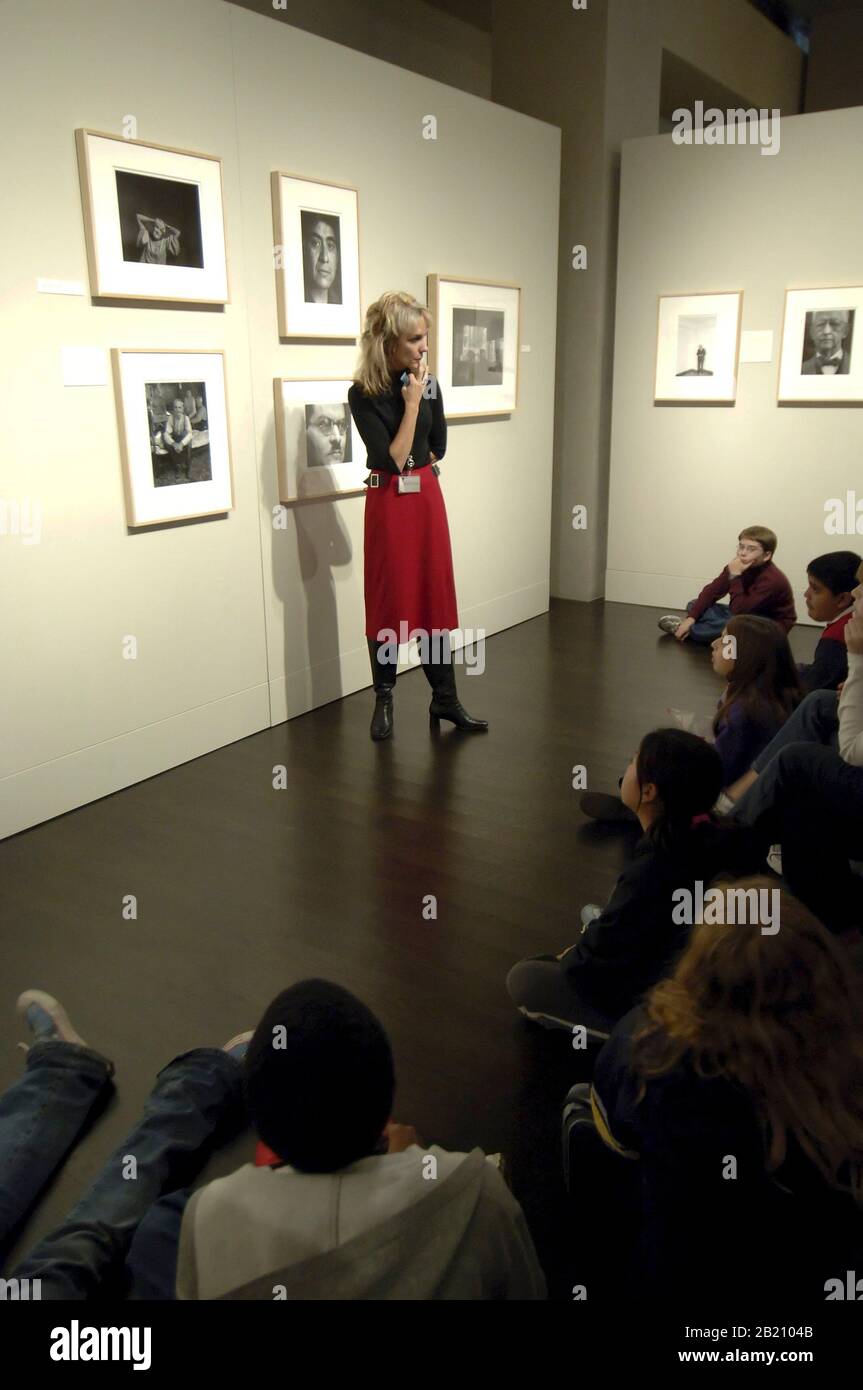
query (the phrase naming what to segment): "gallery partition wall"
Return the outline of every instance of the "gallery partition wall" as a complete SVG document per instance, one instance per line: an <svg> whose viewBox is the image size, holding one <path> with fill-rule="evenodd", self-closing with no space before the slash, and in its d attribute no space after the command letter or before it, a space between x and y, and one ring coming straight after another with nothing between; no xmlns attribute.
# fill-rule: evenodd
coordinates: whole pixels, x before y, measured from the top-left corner
<svg viewBox="0 0 863 1390"><path fill-rule="evenodd" d="M517 399L495 412L453 420L443 472L463 628L494 632L546 610L548 593L560 137L550 126L217 0L183 0L181 44L174 0L152 0L145 12L131 0L9 0L0 14L4 51L14 54L0 96L9 138L3 150L8 231L0 264L2 387L7 428L2 457L2 808L0 835L7 835L369 684L362 587L363 480L322 497L290 488L290 437L277 439L278 423L310 398L336 407L356 363L355 324L338 322L336 335L279 313L290 250L274 233L274 174L319 186L303 206L320 220L340 188L356 201L355 243L347 211L341 224L345 274L356 263L361 311L386 289L404 289L425 302L430 278L518 287ZM159 210L146 206L147 179L182 186L192 166L205 170L194 237L182 188ZM129 141L129 167L113 186L98 180L105 135ZM119 232L111 243L109 197L119 199ZM225 257L225 286L212 262L221 236ZM94 161L82 184L83 142Z"/></svg>
<svg viewBox="0 0 863 1390"><path fill-rule="evenodd" d="M828 550L863 550L863 260L859 230L863 213L863 189L849 171L857 167L863 132L863 108L785 118L776 128L773 152L758 144L675 144L672 135L629 141L624 146L616 323L607 598L678 609L729 561L742 526L766 524L779 535L777 562L793 584L799 620L805 621L806 563ZM817 313L834 318L845 347L821 375L811 331ZM739 323L733 329L729 312L740 302ZM670 317L677 314L678 332L669 332ZM686 326L696 334L686 348Z"/></svg>

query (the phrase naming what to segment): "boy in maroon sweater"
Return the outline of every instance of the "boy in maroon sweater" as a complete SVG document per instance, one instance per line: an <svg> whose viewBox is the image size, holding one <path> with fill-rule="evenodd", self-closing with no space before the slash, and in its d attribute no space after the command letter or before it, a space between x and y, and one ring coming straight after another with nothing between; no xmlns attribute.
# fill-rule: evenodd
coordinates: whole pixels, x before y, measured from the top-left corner
<svg viewBox="0 0 863 1390"><path fill-rule="evenodd" d="M751 614L773 619L787 633L796 621L793 594L787 577L773 564L772 557L778 543L775 533L763 526L751 526L740 532L736 555L716 578L704 588L698 596L687 604L687 618L667 614L659 620L659 627L681 642L689 638L695 643L708 644L721 634L730 616ZM730 604L718 602L727 593L730 597Z"/></svg>

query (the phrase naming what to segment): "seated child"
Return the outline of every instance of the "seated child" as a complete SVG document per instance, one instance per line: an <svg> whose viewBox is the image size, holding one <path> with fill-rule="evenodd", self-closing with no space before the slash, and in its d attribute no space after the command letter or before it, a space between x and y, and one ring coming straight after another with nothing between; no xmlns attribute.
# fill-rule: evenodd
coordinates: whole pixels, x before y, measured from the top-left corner
<svg viewBox="0 0 863 1390"><path fill-rule="evenodd" d="M710 881L721 871L748 869L751 865L748 836L716 822L708 814L719 796L723 776L720 756L707 741L681 729L661 729L646 735L623 777L621 800L635 815L643 833L605 908L590 905L582 910L582 937L558 956L546 955L522 960L508 973L507 988L520 1012L547 1027L569 1029L582 1024L590 1035L606 1037L615 1023L667 970L685 943L690 926L676 922L674 891Z"/></svg>
<svg viewBox="0 0 863 1390"><path fill-rule="evenodd" d="M773 850L769 862L782 870L792 890L830 931L857 935L863 927L863 882L850 865L863 859L863 588L861 584L855 591L855 612L845 629L850 674L838 699L832 692L812 692L751 770L730 789L738 798L734 810L734 821L751 829L763 852L769 846L782 846L778 864ZM790 740L798 725L806 727L795 742Z"/></svg>
<svg viewBox="0 0 863 1390"><path fill-rule="evenodd" d="M845 1281L845 1270L860 1269L863 1230L863 994L841 946L774 880L758 878L726 886L761 907L764 893L781 929L764 931L759 910L723 923L696 925L671 975L653 989L642 1006L623 1018L596 1060L591 1096L596 1124L605 1143L640 1169L642 1222L639 1270L642 1291L662 1299L682 1294L763 1299L766 1291L782 1300L824 1301L830 1277Z"/></svg>
<svg viewBox="0 0 863 1390"><path fill-rule="evenodd" d="M698 644L708 644L720 633L730 615L755 614L775 620L786 633L796 623L796 614L792 591L788 579L775 565L772 558L778 543L775 533L765 527L751 526L740 533L736 555L713 581L704 587L700 594L687 605L687 617L670 614L659 619L659 627L680 641L689 639ZM718 601L727 593L730 597L729 605Z"/></svg>
<svg viewBox="0 0 863 1390"><path fill-rule="evenodd" d="M388 1125L394 1090L393 1060L386 1032L369 1009L345 989L322 980L305 980L278 994L258 1024L245 1059L246 1092L254 1127L266 1146L280 1157L274 1166L249 1165L196 1191L185 1210L178 1259L177 1292L180 1299L466 1299L544 1299L545 1283L522 1212L496 1167L478 1148L468 1154L420 1147L412 1128Z"/></svg>
<svg viewBox="0 0 863 1390"><path fill-rule="evenodd" d="M39 1281L43 1300L101 1298L131 1286L132 1298L181 1299L406 1299L543 1299L546 1285L523 1214L492 1159L475 1148L469 1154L419 1146L414 1129L389 1122L394 1090L393 1059L387 1035L377 1018L347 990L322 980L304 980L276 996L253 1034L238 1035L220 1049L205 1046L183 1053L159 1073L139 1123L118 1147L62 1225L37 1243L15 1275ZM14 1226L79 1136L110 1086L113 1065L81 1041L55 998L28 990L18 1003L36 1037L23 1079L4 1096L0 1112L0 1223L7 1211ZM265 1166L248 1164L190 1194L187 1187L218 1143L235 1137L250 1119L270 1153ZM138 1158L136 1181L125 1181L129 1154Z"/></svg>
<svg viewBox="0 0 863 1390"><path fill-rule="evenodd" d="M808 694L774 737L753 761L751 768L744 772L727 790L732 802L739 803L736 814L745 823L750 824L774 799L774 790L763 781L755 794L751 790L784 750L793 744L817 744L838 752L842 760L863 769L863 563L858 572L859 581L851 593L852 606L843 624L842 644L848 673L840 696L829 690L815 690Z"/></svg>
<svg viewBox="0 0 863 1390"><path fill-rule="evenodd" d="M845 681L848 671L844 629L852 614L854 601L853 592L856 584L863 581L863 564L859 555L849 551L836 551L815 558L807 568L808 586L804 594L808 615L814 622L827 624L817 645L812 663L798 666L804 689L807 693L817 690L834 690Z"/></svg>
<svg viewBox="0 0 863 1390"><path fill-rule="evenodd" d="M777 735L801 699L802 691L787 637L776 623L761 617L743 615L731 618L712 644L712 665L717 674L727 682L710 730L714 747L721 759L722 793L748 773L754 761ZM586 792L581 799L581 809L587 815L600 821L635 824L635 817L620 799L604 793ZM731 809L723 794L716 809L724 813Z"/></svg>
<svg viewBox="0 0 863 1390"><path fill-rule="evenodd" d="M722 761L723 788L727 788L751 767L753 761L770 742L800 702L802 689L787 637L774 621L761 617L742 615L730 619L723 631L712 643L712 664L716 673L727 681L713 724L714 746Z"/></svg>

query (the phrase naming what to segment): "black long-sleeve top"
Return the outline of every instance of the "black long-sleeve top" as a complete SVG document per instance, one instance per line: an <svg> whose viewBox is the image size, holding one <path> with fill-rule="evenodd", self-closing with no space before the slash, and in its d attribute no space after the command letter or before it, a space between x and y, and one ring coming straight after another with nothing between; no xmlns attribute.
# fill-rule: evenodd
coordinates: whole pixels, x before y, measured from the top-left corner
<svg viewBox="0 0 863 1390"><path fill-rule="evenodd" d="M392 375L390 392L377 396L367 396L355 382L348 391L348 401L353 419L366 447L369 469L397 475L399 470L389 451L404 416L404 403L400 372ZM411 452L416 470L429 465L431 452L440 460L446 451L447 428L440 388L436 378L430 377L430 398L423 396L420 402Z"/></svg>
<svg viewBox="0 0 863 1390"><path fill-rule="evenodd" d="M759 862L751 836L739 828L707 820L697 824L672 848L660 848L646 835L638 843L600 916L588 925L577 944L562 957L561 970L576 993L585 1002L617 1020L630 1009L642 995L665 974L686 943L691 926L679 922L674 891L685 888L694 893L697 880L706 886L722 871L738 874L753 871Z"/></svg>
<svg viewBox="0 0 863 1390"><path fill-rule="evenodd" d="M764 1137L752 1097L730 1079L697 1075L689 1053L669 1072L643 1083L632 1066L633 1041L646 1019L640 1007L622 1018L596 1060L593 1079L594 1097L612 1139L639 1163L642 1213L640 1273L642 1284L656 1297L698 1293L699 1307L709 1298L792 1300L824 1299L826 1279L859 1267L863 1248L863 1213L851 1197L828 1185L791 1135L784 1163L774 1175L767 1172Z"/></svg>

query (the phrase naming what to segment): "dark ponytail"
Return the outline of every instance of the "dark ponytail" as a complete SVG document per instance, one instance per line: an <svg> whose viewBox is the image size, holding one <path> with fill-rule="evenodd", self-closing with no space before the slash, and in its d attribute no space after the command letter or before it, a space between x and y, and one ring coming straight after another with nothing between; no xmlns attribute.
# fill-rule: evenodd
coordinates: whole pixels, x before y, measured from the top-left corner
<svg viewBox="0 0 863 1390"><path fill-rule="evenodd" d="M670 848L687 837L694 817L710 812L720 794L723 784L722 761L713 746L694 734L678 729L659 729L647 734L642 741L636 759L636 774L639 787L651 782L657 789L657 817L646 833L660 848Z"/></svg>

